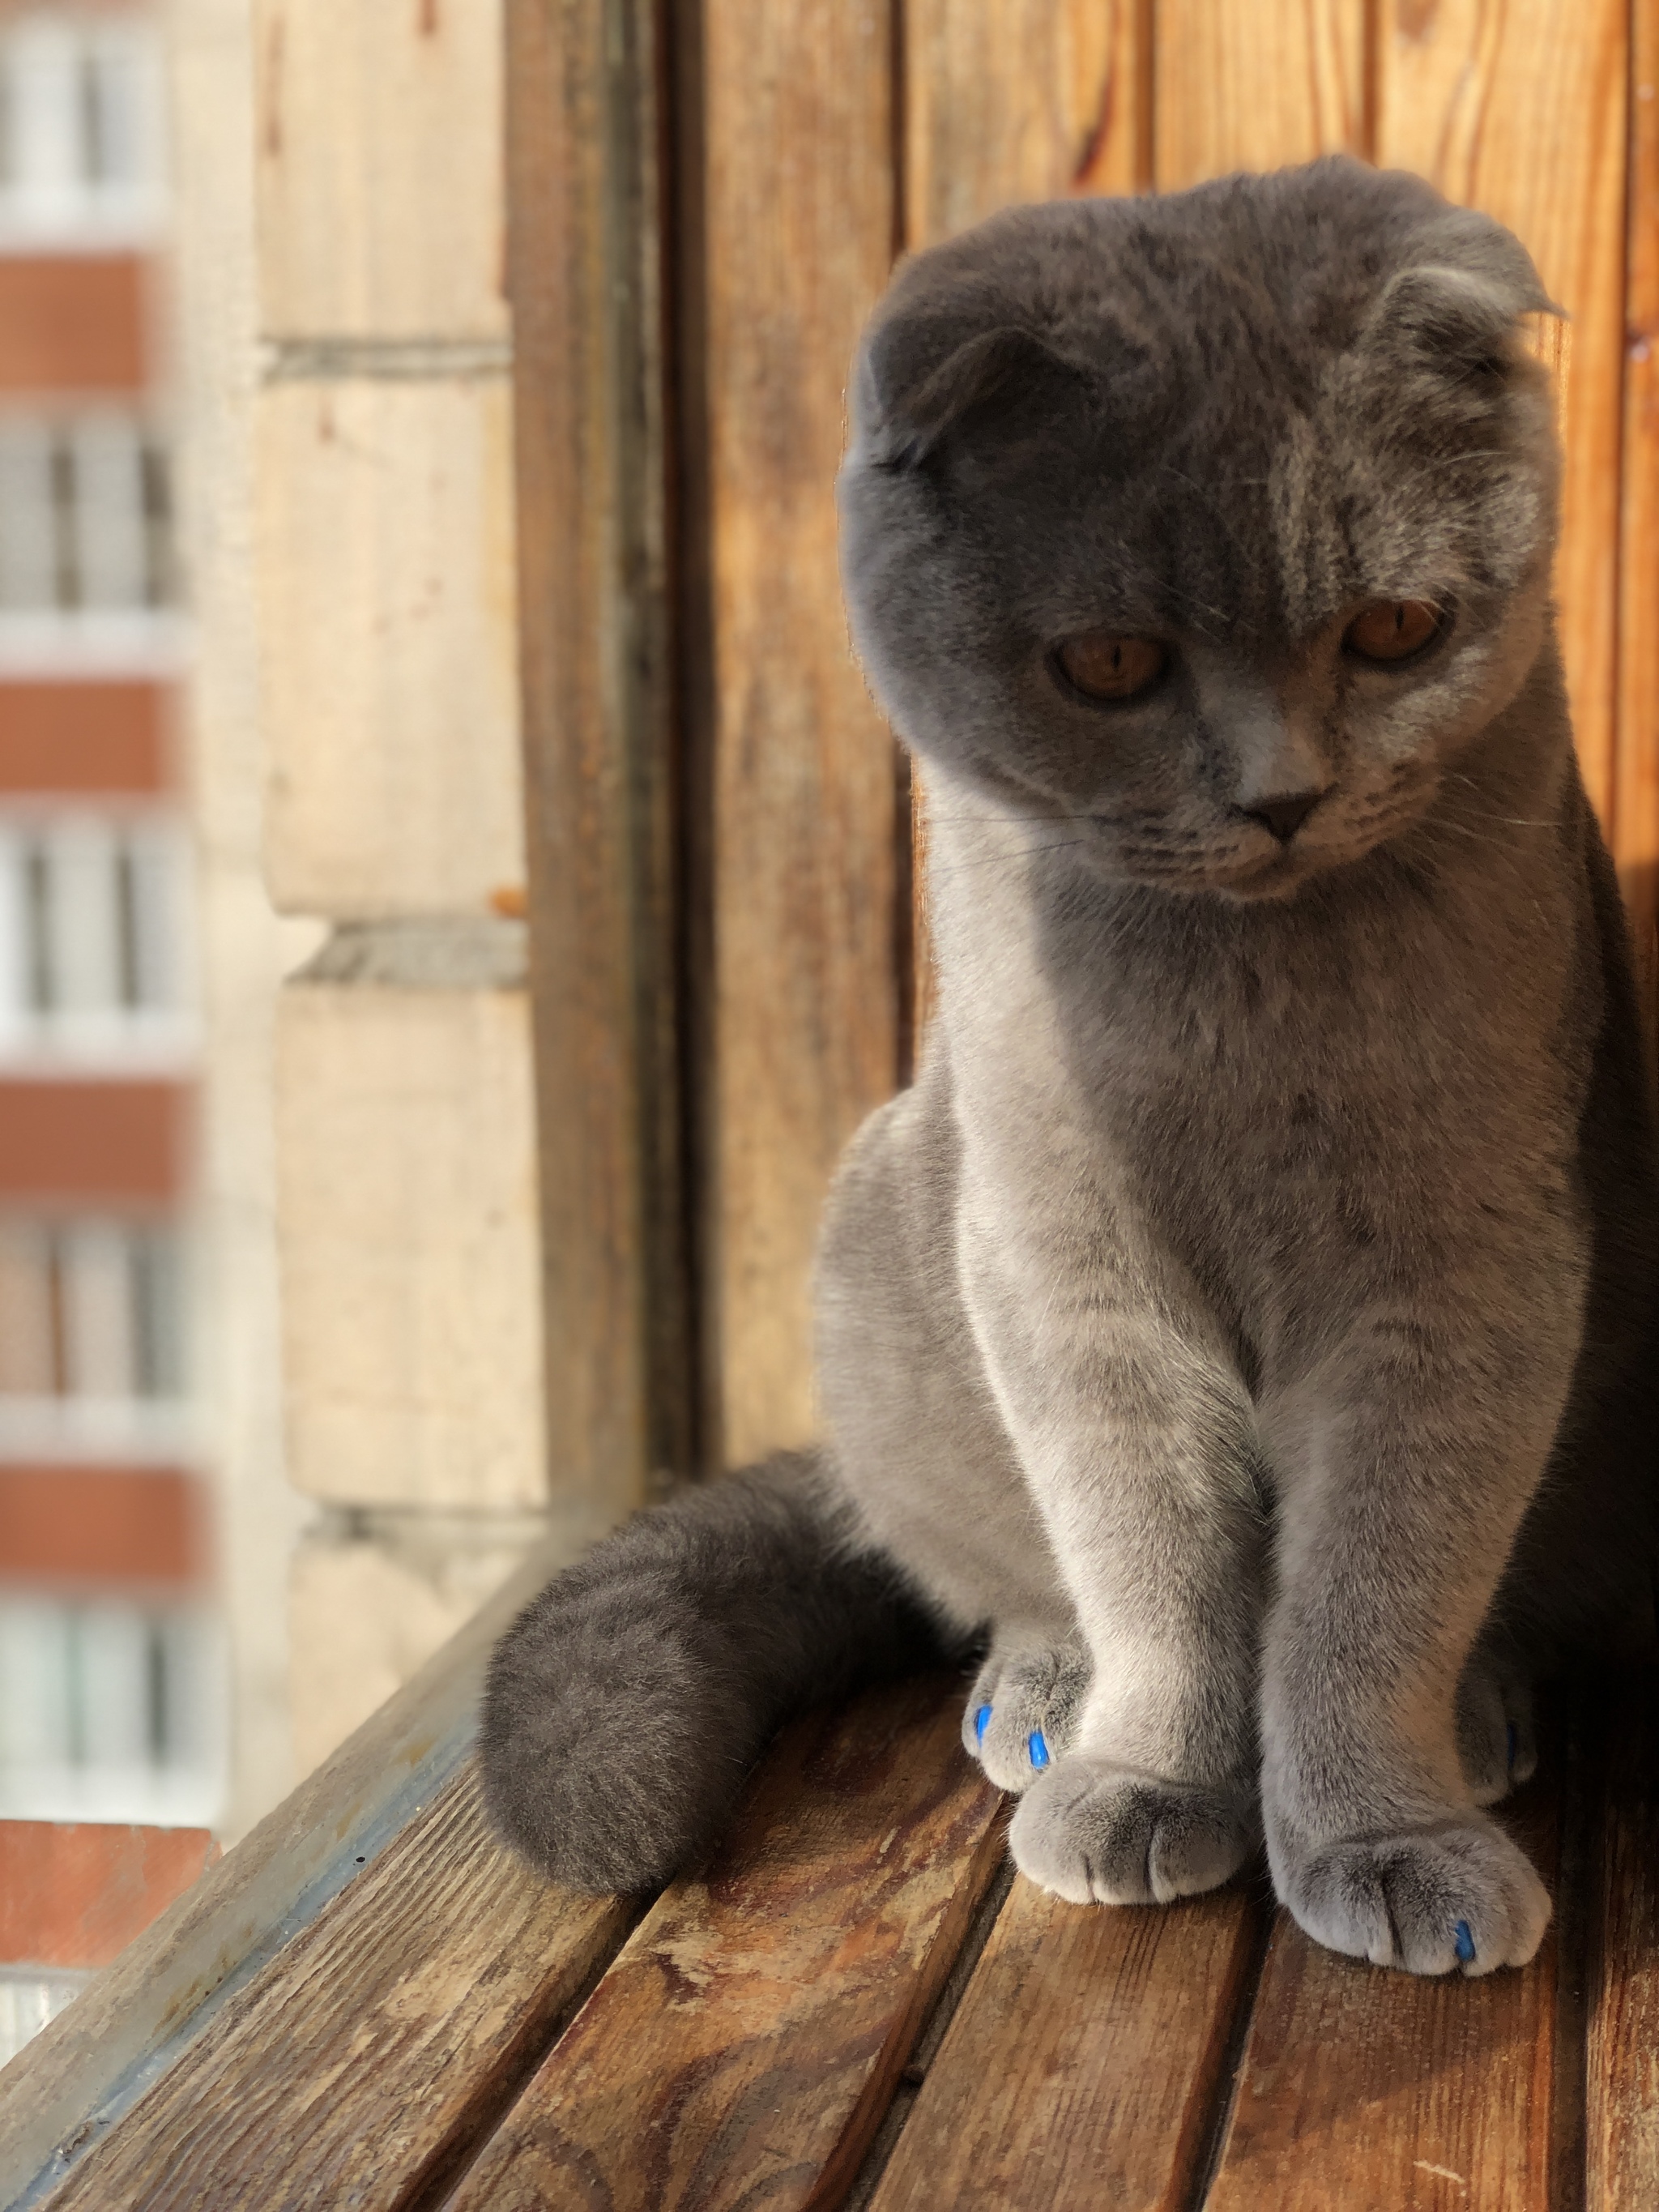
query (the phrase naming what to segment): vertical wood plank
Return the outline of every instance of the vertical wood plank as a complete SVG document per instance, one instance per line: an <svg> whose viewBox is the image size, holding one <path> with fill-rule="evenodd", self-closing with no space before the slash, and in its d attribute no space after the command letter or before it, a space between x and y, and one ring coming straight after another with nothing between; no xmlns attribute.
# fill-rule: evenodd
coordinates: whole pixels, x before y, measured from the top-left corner
<svg viewBox="0 0 1659 2212"><path fill-rule="evenodd" d="M708 1269L722 1441L709 1439L708 1455L732 1464L813 1434L808 1274L823 1196L836 1158L861 1119L896 1087L900 1055L896 785L892 744L851 656L837 580L833 483L842 445L844 380L860 327L886 279L896 239L892 90L893 28L886 5L802 7L794 0L724 0L702 13L705 368L712 732L713 1024L708 1171L712 1250Z"/></svg>
<svg viewBox="0 0 1659 2212"><path fill-rule="evenodd" d="M1655 933L1659 921L1659 0L1632 0L1630 22L1632 43L1620 585L1614 851L1635 939L1638 968L1650 1020L1658 975Z"/></svg>
<svg viewBox="0 0 1659 2212"><path fill-rule="evenodd" d="M795 2212L840 2203L1002 1854L1001 1800L959 1748L960 1684L915 1680L793 1725L763 1766L732 1833L705 1872L675 1883L653 1907L520 2099L452 2203L452 2212L707 2212L738 2206Z"/></svg>
<svg viewBox="0 0 1659 2212"><path fill-rule="evenodd" d="M870 2212L930 2212L934 2206L969 2205L991 2212L1091 2212L1105 2204L1126 2212L1170 2212L1190 2204L1237 2011L1249 2002L1251 1961L1259 1955L1260 1905L1241 1888L1146 1912L1071 1905L1019 1881L994 1927L870 2204Z"/></svg>
<svg viewBox="0 0 1659 2212"><path fill-rule="evenodd" d="M1377 160L1419 172L1452 199L1480 207L1513 228L1533 252L1547 289L1573 319L1563 424L1565 459L1562 544L1556 570L1564 650L1578 748L1588 787L1605 826L1612 828L1624 292L1627 52L1626 0L1518 0L1498 9L1481 0L1382 0L1376 97Z"/></svg>
<svg viewBox="0 0 1659 2212"><path fill-rule="evenodd" d="M985 0L966 8L957 0L909 0L905 9L906 242L914 248L951 236L1005 205L1074 193L1126 193L1146 183L1150 166L1147 52L1141 0Z"/></svg>
<svg viewBox="0 0 1659 2212"><path fill-rule="evenodd" d="M650 0L508 0L509 276L515 326L516 468L529 900L543 1205L550 1458L561 1480L616 1516L690 1462L690 1374L683 1244L672 914L674 844L658 205L656 19Z"/></svg>
<svg viewBox="0 0 1659 2212"><path fill-rule="evenodd" d="M1266 0L1264 4L1240 5L1240 0L1156 0L1154 64L1154 170L1158 189L1174 190L1237 170L1268 170L1332 152L1366 150L1367 118L1364 0Z"/></svg>
<svg viewBox="0 0 1659 2212"><path fill-rule="evenodd" d="M1659 1675L1650 1669L1635 1676L1615 1696L1607 1718L1607 1792L1599 1843L1602 1938L1590 1980L1586 2072L1586 2203L1596 2212L1648 2212L1659 2199Z"/></svg>

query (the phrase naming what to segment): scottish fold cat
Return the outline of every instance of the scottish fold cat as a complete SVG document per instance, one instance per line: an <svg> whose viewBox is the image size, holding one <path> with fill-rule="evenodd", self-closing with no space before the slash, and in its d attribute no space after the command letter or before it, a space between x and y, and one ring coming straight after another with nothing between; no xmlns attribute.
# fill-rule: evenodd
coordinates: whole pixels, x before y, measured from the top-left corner
<svg viewBox="0 0 1659 2212"><path fill-rule="evenodd" d="M483 1737L487 1793L502 1832L539 1865L593 1888L661 1880L708 1843L769 1731L791 1708L940 1651L977 1654L963 1746L1018 1802L1010 1844L1028 1876L1079 1904L1164 1901L1225 1881L1264 1839L1278 1896L1322 1943L1413 1972L1480 1973L1533 1955L1551 1910L1539 1875L1487 1809L1534 1766L1531 1683L1570 1650L1639 1639L1651 1622L1658 1212L1652 1111L1620 897L1575 761L1550 599L1559 471L1549 389L1518 319L1553 310L1516 239L1410 178L1334 161L1164 197L1020 208L904 264L861 344L841 490L844 585L857 650L926 792L938 1003L915 1081L856 1136L831 1194L817 1279L823 1443L644 1515L550 1585L503 1641L490 1674Z"/></svg>

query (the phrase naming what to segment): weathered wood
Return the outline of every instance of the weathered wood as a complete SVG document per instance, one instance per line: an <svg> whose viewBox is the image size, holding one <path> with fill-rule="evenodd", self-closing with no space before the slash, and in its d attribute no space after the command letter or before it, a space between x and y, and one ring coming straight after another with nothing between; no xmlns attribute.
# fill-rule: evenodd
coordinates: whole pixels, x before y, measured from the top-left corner
<svg viewBox="0 0 1659 2212"><path fill-rule="evenodd" d="M1650 1669L1630 1682L1613 1698L1607 1717L1607 1781L1605 1810L1592 1876L1599 1888L1603 1924L1590 1978L1586 2067L1586 2205L1595 2212L1650 2212L1659 2198L1659 1674Z"/></svg>
<svg viewBox="0 0 1659 2212"><path fill-rule="evenodd" d="M58 2174L129 2105L138 2079L182 2057L255 1966L308 1923L354 1875L360 1859L369 1865L454 1769L471 1734L484 1661L495 1639L546 1578L550 1563L541 1556L528 1561L422 1670L161 1917L0 2074L0 2203L9 2204L45 2172Z"/></svg>
<svg viewBox="0 0 1659 2212"><path fill-rule="evenodd" d="M845 374L862 321L885 283L895 244L891 32L886 8L792 5L790 0L726 0L703 11L704 366L711 664L713 981L706 1298L718 1349L711 1455L732 1464L813 1434L808 1272L829 1175L851 1133L897 1082L900 1009L893 746L850 654L837 580L833 483L842 449Z"/></svg>
<svg viewBox="0 0 1659 2212"><path fill-rule="evenodd" d="M1267 0L1267 4L1240 5L1238 0L1155 0L1153 170L1159 190L1175 189L1237 169L1267 170L1334 151L1364 152L1368 136L1364 0Z"/></svg>
<svg viewBox="0 0 1659 2212"><path fill-rule="evenodd" d="M1572 342L1563 424L1566 460L1562 544L1556 571L1563 642L1578 746L1588 786L1605 825L1612 823L1625 237L1627 53L1626 0L1529 0L1527 5L1495 10L1480 0L1384 0L1377 58L1376 151L1381 163L1418 170L1453 199L1480 207L1511 226L1532 251L1547 289L1572 317Z"/></svg>
<svg viewBox="0 0 1659 2212"><path fill-rule="evenodd" d="M1236 1889L1164 1911L1100 1910L1067 1905L1019 1881L999 1918L872 2200L869 2212L931 2212L935 2206L975 2206L981 2212L1093 2212L1104 2204L1128 2212L1171 2212L1189 2203L1220 2086L1227 2045L1240 2005L1248 2005L1262 1911L1254 1893Z"/></svg>
<svg viewBox="0 0 1659 2212"><path fill-rule="evenodd" d="M659 221L656 22L650 0L508 0L509 258L514 308L520 667L542 1203L549 1451L560 1483L612 1513L646 1498L664 1475L688 1471L691 1453L673 913L674 840Z"/></svg>
<svg viewBox="0 0 1659 2212"><path fill-rule="evenodd" d="M433 2193L467 2156L627 1932L638 1910L623 1900L575 1897L529 1872L489 1835L471 1765L226 2008L213 2029L143 2097L119 2128L86 2156L49 2201L52 2212L121 2205L131 2212L186 2212L186 2208L257 2203L266 2212L331 2212L341 2204L385 2212Z"/></svg>
<svg viewBox="0 0 1659 2212"><path fill-rule="evenodd" d="M1659 0L1634 0L1631 9L1632 87L1619 599L1617 750L1613 816L1614 853L1631 919L1650 1021L1656 1029L1655 996L1659 986Z"/></svg>
<svg viewBox="0 0 1659 2212"><path fill-rule="evenodd" d="M1553 1925L1531 1966L1476 1978L1419 1978L1344 1957L1312 1943L1281 1911L1273 1929L1239 2070L1235 2102L1206 2212L1549 2212L1553 2148L1557 1932ZM1548 1881L1553 1879L1558 1848L1558 1802L1550 1788L1535 1784L1506 1820Z"/></svg>
<svg viewBox="0 0 1659 2212"><path fill-rule="evenodd" d="M765 2204L769 2212L832 2204L852 2176L1002 1850L999 1798L959 1749L960 1684L929 1679L867 1698L846 1712L795 1723L763 1768L734 1832L703 1876L679 1881L655 1905L521 2098L453 2201L453 2212L527 2212L604 2203L609 2212L712 2212L714 2207Z"/></svg>
<svg viewBox="0 0 1659 2212"><path fill-rule="evenodd" d="M905 232L912 247L951 236L1006 204L1077 193L1123 193L1141 188L1150 172L1150 71L1142 9L1129 0L992 0L968 8L947 0L909 0L905 9Z"/></svg>

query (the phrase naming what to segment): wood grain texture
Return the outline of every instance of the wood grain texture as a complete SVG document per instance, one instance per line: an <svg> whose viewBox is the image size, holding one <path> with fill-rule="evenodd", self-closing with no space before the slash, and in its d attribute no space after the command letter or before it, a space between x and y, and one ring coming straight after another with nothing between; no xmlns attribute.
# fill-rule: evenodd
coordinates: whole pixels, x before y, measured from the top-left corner
<svg viewBox="0 0 1659 2212"><path fill-rule="evenodd" d="M1613 821L1624 271L1627 64L1626 0L1529 0L1500 8L1486 0L1383 0L1376 94L1377 160L1421 173L1452 199L1480 207L1512 227L1531 250L1547 291L1572 317L1571 371L1565 397L1563 538L1556 571L1564 650L1580 757L1591 796L1606 826Z"/></svg>
<svg viewBox="0 0 1659 2212"><path fill-rule="evenodd" d="M258 1958L303 1927L353 1874L359 1857L372 1864L417 1804L425 1803L454 1768L472 1729L484 1662L495 1642L559 1562L543 1553L527 1561L428 1664L142 1935L62 2014L0 2072L0 2202L9 2205L45 2170L58 2174L121 2102L134 2072L179 2061L228 2002L228 1987Z"/></svg>
<svg viewBox="0 0 1659 2212"><path fill-rule="evenodd" d="M1238 169L1267 170L1335 151L1364 152L1367 131L1364 0L1155 0L1153 169L1158 189L1173 190Z"/></svg>
<svg viewBox="0 0 1659 2212"><path fill-rule="evenodd" d="M653 9L644 0L510 0L507 7L511 290L514 303L520 665L542 1208L549 1454L562 1486L617 1514L690 1464L690 1376L682 1218L673 915L673 823Z"/></svg>
<svg viewBox="0 0 1659 2212"><path fill-rule="evenodd" d="M1656 1028L1655 998L1659 981L1659 0L1633 0L1630 18L1632 45L1620 566L1617 726L1613 815L1614 854L1632 923L1650 1027Z"/></svg>
<svg viewBox="0 0 1659 2212"><path fill-rule="evenodd" d="M1606 1813L1599 1839L1601 1941L1590 1978L1586 2072L1586 2203L1592 2212L1649 2212L1659 2200L1659 1676L1649 1669L1615 1695L1607 1719L1608 1769Z"/></svg>
<svg viewBox="0 0 1659 2212"><path fill-rule="evenodd" d="M870 2212L932 2212L936 2206L972 2205L979 2212L1173 2212L1189 2203L1237 2010L1248 1998L1249 1972L1258 1940L1260 1906L1238 1889L1163 1911L1094 1909L1067 1905L1020 1880L999 1917L870 2204Z"/></svg>
<svg viewBox="0 0 1659 2212"><path fill-rule="evenodd" d="M1281 1911L1275 1923L1239 2071L1236 2100L1206 2212L1550 2212L1557 1954L1554 1926L1529 1967L1472 1979L1415 1978L1344 1957L1313 1944ZM1557 1861L1558 1816L1553 1792L1535 1784L1505 1820L1552 1885Z"/></svg>
<svg viewBox="0 0 1659 2212"><path fill-rule="evenodd" d="M932 1680L908 1683L793 1726L762 1769L732 1835L702 1877L681 1881L658 1901L512 2112L453 2201L452 2212L537 2212L604 2205L608 2212L705 2212L742 2205L778 2212L834 2204L852 2175L1002 1850L999 1798L960 1752L960 1684Z"/></svg>
<svg viewBox="0 0 1659 2212"><path fill-rule="evenodd" d="M896 240L890 26L885 6L800 6L793 0L726 0L703 13L706 387L709 610L712 629L713 995L708 1282L724 1462L732 1465L813 1434L808 1274L823 1196L836 1159L860 1121L896 1087L900 1039L893 744L853 660L838 587L833 483L842 444L844 379L860 325L885 282Z"/></svg>
<svg viewBox="0 0 1659 2212"><path fill-rule="evenodd" d="M1143 186L1149 172L1150 68L1139 0L988 0L967 8L956 0L908 0L905 9L905 232L911 248L947 238L1006 204L1078 193L1124 193Z"/></svg>
<svg viewBox="0 0 1659 2212"><path fill-rule="evenodd" d="M513 1858L489 1835L470 1763L382 1856L226 2007L212 2031L161 2079L49 2200L52 2212L119 2204L131 2212L195 2212L195 2207L258 2204L263 2212L331 2212L343 2205L378 2212L426 2197L465 2156L627 1930L637 1910L620 1899L579 1898L544 1881Z"/></svg>

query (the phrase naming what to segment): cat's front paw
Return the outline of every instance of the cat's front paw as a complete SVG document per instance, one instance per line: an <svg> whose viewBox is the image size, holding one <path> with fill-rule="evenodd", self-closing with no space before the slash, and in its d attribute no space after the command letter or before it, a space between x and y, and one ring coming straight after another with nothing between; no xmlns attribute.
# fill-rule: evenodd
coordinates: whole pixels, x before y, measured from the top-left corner
<svg viewBox="0 0 1659 2212"><path fill-rule="evenodd" d="M1061 1641L1051 1645L996 1649L982 1668L968 1701L963 1724L963 1742L998 1788L1017 1793L1025 1790L1066 1753L1074 1735L1079 1711L1091 1678L1090 1661L1081 1643Z"/></svg>
<svg viewBox="0 0 1659 2212"><path fill-rule="evenodd" d="M1523 1966L1534 1955L1550 1918L1551 1903L1544 1884L1517 1845L1493 1823L1476 1813L1456 1813L1431 1826L1400 1833L1344 1839L1303 1850L1275 1845L1272 1854L1275 1885L1281 1899L1310 1936L1334 1949L1419 1974L1481 1974L1503 1966Z"/></svg>
<svg viewBox="0 0 1659 2212"><path fill-rule="evenodd" d="M1254 1848L1259 1832L1253 1796L1171 1782L1099 1759L1079 1754L1059 1762L1027 1790L1010 1828L1010 1848L1018 1869L1042 1887L1073 1903L1164 1903L1218 1887L1234 1873Z"/></svg>
<svg viewBox="0 0 1659 2212"><path fill-rule="evenodd" d="M1460 1766L1475 1804L1492 1805L1533 1777L1538 1762L1530 1686L1522 1674L1477 1649L1460 1680L1455 1711Z"/></svg>

